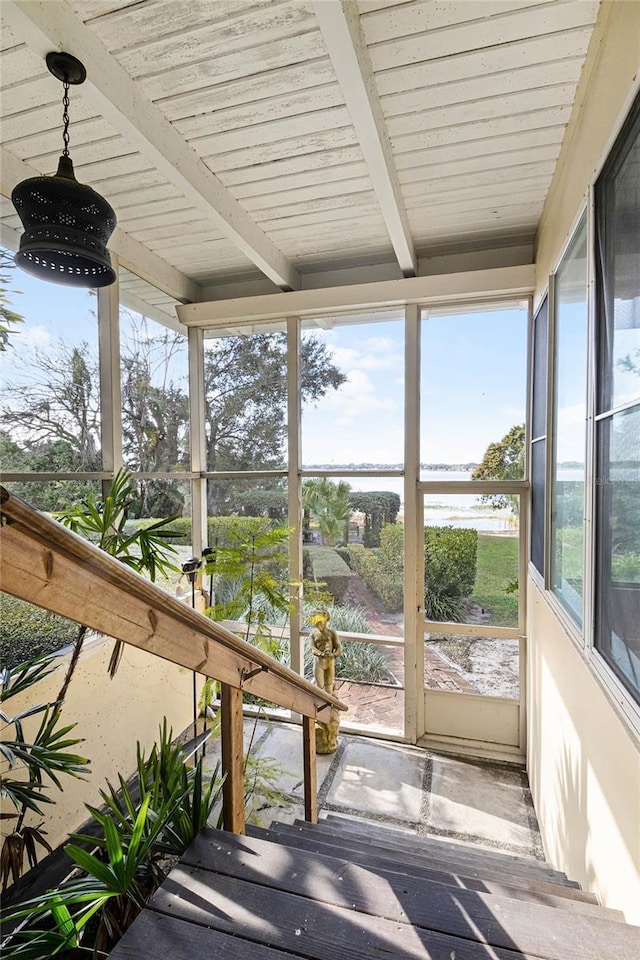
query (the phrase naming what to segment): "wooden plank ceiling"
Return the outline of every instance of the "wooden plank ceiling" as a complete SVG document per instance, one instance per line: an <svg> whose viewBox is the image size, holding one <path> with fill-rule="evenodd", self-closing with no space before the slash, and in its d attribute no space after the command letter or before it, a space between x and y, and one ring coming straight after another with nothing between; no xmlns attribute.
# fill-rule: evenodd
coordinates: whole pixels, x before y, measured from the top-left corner
<svg viewBox="0 0 640 960"><path fill-rule="evenodd" d="M231 279L268 277L278 289L297 288L302 275L340 265L393 261L410 276L419 256L436 254L452 244L480 246L532 241L561 145L598 8L598 0L348 0L188 0L75 0L42 4L5 0L2 6L0 115L2 146L12 171L2 176L2 192L7 196L20 170L54 173L61 146L61 87L48 73L42 57L47 50L62 47L84 60L91 81L71 93L71 151L78 177L106 196L116 210L121 231L203 288ZM6 235L21 228L9 204L2 203L0 219Z"/></svg>

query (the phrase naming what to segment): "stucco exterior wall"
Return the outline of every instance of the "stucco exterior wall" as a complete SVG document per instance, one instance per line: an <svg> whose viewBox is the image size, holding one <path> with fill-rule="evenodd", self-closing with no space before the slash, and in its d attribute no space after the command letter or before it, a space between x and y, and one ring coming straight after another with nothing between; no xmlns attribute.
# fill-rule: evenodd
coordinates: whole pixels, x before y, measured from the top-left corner
<svg viewBox="0 0 640 960"><path fill-rule="evenodd" d="M598 896L604 905L622 910L629 922L640 924L640 752L636 737L615 712L610 701L575 642L568 636L538 587L529 580L528 729L529 741L528 756L529 778L546 854L553 864Z"/></svg>
<svg viewBox="0 0 640 960"><path fill-rule="evenodd" d="M27 822L36 824L44 819L49 842L55 848L88 817L84 804L100 805L99 789L105 786L106 779L116 783L118 773L128 776L134 772L137 740L148 749L158 739L158 729L164 716L176 736L184 730L192 719L192 673L187 670L131 646L125 647L119 668L113 680L108 677L107 668L114 640L102 637L86 643L67 694L62 715L64 723L78 723L71 736L84 737L84 742L73 751L90 759L91 765L85 780L61 777L62 793L54 787L48 792L56 804L44 805L44 818L29 813ZM28 706L54 700L60 688L68 659L66 655L54 673L18 696L5 703L13 715ZM11 829L11 821L6 821L5 828Z"/></svg>
<svg viewBox="0 0 640 960"><path fill-rule="evenodd" d="M544 592L529 577L528 632L528 766L532 792L547 855L553 864L599 896L605 905L623 910L628 921L640 924L640 739L625 721L574 640L568 634ZM640 61L640 3L604 0L595 29L573 111L539 229L536 248L536 303L541 297L584 201L638 88Z"/></svg>

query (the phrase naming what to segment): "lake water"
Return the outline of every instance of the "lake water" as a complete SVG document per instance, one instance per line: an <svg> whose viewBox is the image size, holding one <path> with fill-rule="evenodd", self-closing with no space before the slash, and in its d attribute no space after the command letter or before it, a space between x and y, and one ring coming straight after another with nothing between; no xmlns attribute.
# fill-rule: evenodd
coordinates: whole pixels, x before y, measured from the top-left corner
<svg viewBox="0 0 640 960"><path fill-rule="evenodd" d="M519 524L510 509L494 510L478 496L465 493L457 494L432 493L425 496L425 523L434 526L472 527L482 532L491 532L516 535ZM351 479L343 476L350 484L353 491L387 491L397 493L403 502L404 494L404 480L400 477L383 478L367 477L355 477ZM421 482L438 481L462 481L471 479L471 473L466 471L423 471L421 478ZM582 471L573 469L564 469L559 472L560 480L582 480Z"/></svg>
<svg viewBox="0 0 640 960"><path fill-rule="evenodd" d="M432 526L472 527L483 532L517 533L517 522L510 510L496 510L482 501L479 496L467 494L448 494L434 493L425 497L425 523ZM350 481L352 489L362 491L386 491L398 493L402 502L404 495L404 479L399 477L391 478L354 478ZM423 473L421 481L462 481L471 479L471 473L463 471L432 471Z"/></svg>

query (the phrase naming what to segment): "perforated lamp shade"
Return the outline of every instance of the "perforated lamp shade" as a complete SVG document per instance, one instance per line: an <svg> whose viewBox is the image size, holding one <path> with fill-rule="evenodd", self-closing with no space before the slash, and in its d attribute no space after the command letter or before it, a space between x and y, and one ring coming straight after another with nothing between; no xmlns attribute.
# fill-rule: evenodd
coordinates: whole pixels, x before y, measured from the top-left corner
<svg viewBox="0 0 640 960"><path fill-rule="evenodd" d="M88 185L76 181L71 157L61 155L56 175L30 178L17 185L12 192L12 201L23 224L24 231L15 260L18 266L41 279L81 287L102 287L113 283L116 277L106 245L117 223L116 215L109 203Z"/></svg>

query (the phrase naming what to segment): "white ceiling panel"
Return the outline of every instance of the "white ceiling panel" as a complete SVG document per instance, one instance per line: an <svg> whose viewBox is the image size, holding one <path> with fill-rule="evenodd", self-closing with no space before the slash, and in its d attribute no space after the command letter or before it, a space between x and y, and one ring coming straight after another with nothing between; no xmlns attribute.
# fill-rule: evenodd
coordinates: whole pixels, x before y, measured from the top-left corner
<svg viewBox="0 0 640 960"><path fill-rule="evenodd" d="M599 6L594 0L353 0L333 20L311 0L71 0L29 5L5 0L2 13L6 23L0 42L0 116L3 149L36 171L53 174L61 148L61 90L44 66L44 53L66 42L88 65L90 83L71 91L71 153L79 179L100 190L116 209L121 231L190 280L206 285L230 278L267 276L282 287L299 285L299 274L338 264L396 257L406 274L393 223L406 222L408 247L431 253L440 246L508 242L534 234L556 164ZM170 299L131 275L127 280L128 295L161 310ZM19 223L4 203L0 217L15 229ZM358 102L371 112L368 127L358 114ZM341 49L356 73L343 70ZM367 92L360 102L351 85Z"/></svg>

